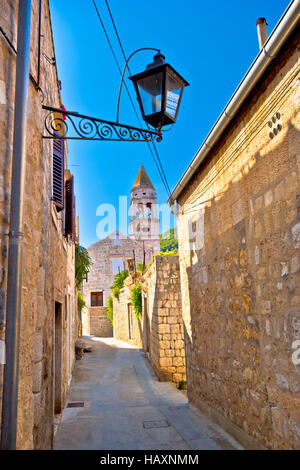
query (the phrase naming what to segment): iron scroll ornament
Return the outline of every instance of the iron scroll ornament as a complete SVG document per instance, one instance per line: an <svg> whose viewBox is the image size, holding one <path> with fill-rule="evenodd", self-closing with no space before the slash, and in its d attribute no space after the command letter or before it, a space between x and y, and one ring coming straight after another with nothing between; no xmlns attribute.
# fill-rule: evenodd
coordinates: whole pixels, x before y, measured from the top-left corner
<svg viewBox="0 0 300 470"><path fill-rule="evenodd" d="M126 125L108 121L79 114L75 112L65 111L61 109L43 105L43 109L49 112L45 115L44 126L47 135L43 135L43 138L47 139L80 140L107 141L147 142L162 142L162 135L160 131L155 131L142 129ZM61 134L61 138L57 136L57 133Z"/></svg>

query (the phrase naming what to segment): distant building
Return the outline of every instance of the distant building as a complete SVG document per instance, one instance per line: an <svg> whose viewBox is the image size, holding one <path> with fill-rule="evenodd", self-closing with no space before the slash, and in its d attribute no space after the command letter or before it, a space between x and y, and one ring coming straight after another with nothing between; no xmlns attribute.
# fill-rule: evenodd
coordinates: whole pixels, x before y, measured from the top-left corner
<svg viewBox="0 0 300 470"><path fill-rule="evenodd" d="M135 263L149 263L153 255L159 253L160 249L159 228L159 220L157 216L157 197L156 192L142 164L131 192L131 206L132 218L130 226L130 234L127 236L117 231L87 248L91 257L92 263L87 281L83 284L83 291L87 307L83 313L84 334L93 334L97 336L111 336L113 332L106 314L106 302L111 293L111 288L116 274L128 268L127 263L127 258L135 258Z"/></svg>
<svg viewBox="0 0 300 470"><path fill-rule="evenodd" d="M132 219L130 227L131 239L143 242L143 246L146 253L146 263L148 263L153 255L160 251L159 222L157 206L157 194L144 168L142 163L131 193L131 197Z"/></svg>

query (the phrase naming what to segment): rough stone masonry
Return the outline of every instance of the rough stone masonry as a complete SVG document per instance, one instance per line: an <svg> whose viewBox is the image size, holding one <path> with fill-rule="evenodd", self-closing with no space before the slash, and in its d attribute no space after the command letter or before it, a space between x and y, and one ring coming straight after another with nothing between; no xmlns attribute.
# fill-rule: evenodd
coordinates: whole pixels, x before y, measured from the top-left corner
<svg viewBox="0 0 300 470"><path fill-rule="evenodd" d="M177 386L181 382L186 380L184 337L181 304L180 281L179 261L178 256L155 256L152 262L143 275L139 275L134 282L130 276L124 281L124 288L120 291L119 299L114 299L114 337L126 341L130 341L134 344L143 348L149 355L150 362L160 380L173 382ZM143 310L141 319L135 317L131 304L131 290L136 281L142 285Z"/></svg>
<svg viewBox="0 0 300 470"><path fill-rule="evenodd" d="M25 198L25 233L23 257L22 302L18 413L18 426L17 449L48 449L52 447L54 422L55 402L58 409L62 407L68 390L68 386L75 358L74 342L77 337L77 300L75 288L74 261L74 243L64 236L64 211L58 213L52 201L52 188L53 144L51 140L43 140L45 112L42 108L41 94L30 82L29 89L28 135ZM7 256L10 204L10 195L14 102L16 59L15 54L1 34L0 37L0 229L0 340L5 338L5 308L7 265ZM44 95L44 102L59 108L61 101L56 67L52 65L43 57L41 61L41 85ZM15 46L17 37L18 1L1 0L0 4L1 12L1 26ZM42 51L49 57L55 57L48 0L42 0ZM30 70L31 76L37 76L38 26L39 0L32 0L32 24ZM0 398L2 390L3 366L0 365Z"/></svg>
<svg viewBox="0 0 300 470"><path fill-rule="evenodd" d="M292 361L295 341L300 339L300 137L299 106L300 102L299 71L299 30L289 40L259 82L221 138L177 199L181 209L178 222L183 314L185 333L189 400L219 419L220 423L247 441L247 436L253 438L257 444L274 449L300 449L300 365Z"/></svg>

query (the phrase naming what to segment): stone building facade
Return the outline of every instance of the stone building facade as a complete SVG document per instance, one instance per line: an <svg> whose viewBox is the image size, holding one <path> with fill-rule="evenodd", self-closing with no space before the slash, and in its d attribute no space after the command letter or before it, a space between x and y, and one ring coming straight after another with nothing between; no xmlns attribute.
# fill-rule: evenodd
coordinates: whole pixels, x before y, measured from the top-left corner
<svg viewBox="0 0 300 470"><path fill-rule="evenodd" d="M132 257L135 254L136 263L143 261L143 248L140 243L118 232L116 232L88 247L88 251L91 258L91 265L87 280L83 284L83 293L85 297L87 308L92 308L92 298L91 293L103 292L103 306L105 306L108 298L111 294L111 287L115 279L115 275L128 268L127 259Z"/></svg>
<svg viewBox="0 0 300 470"><path fill-rule="evenodd" d="M186 381L184 337L181 303L179 261L178 256L155 256L152 263L143 274L133 278L129 276L124 283L124 288L120 290L119 299L114 299L114 337L133 344L144 349L148 353L150 361L160 381L169 381L178 386L181 381ZM141 318L136 318L131 305L131 290L137 281L142 287L143 310Z"/></svg>
<svg viewBox="0 0 300 470"><path fill-rule="evenodd" d="M42 108L41 96L45 104L59 108L61 104L60 90L56 66L50 64L41 53L40 62L41 77L40 84L41 91L37 91L31 80L29 87L29 109L27 135L27 157L25 199L25 234L23 256L21 335L19 385L18 430L17 449L47 449L52 448L55 414L60 412L64 403L71 377L74 360L74 343L77 336L77 298L75 289L74 258L74 240L67 236L65 231L66 209L59 211L53 200L53 140L43 140L45 112ZM0 37L0 124L1 130L0 151L0 253L0 339L5 340L5 315L8 237L9 228L11 167L12 157L16 61L15 53L2 34ZM17 34L18 1L1 0L0 4L1 10L1 27L17 50ZM41 0L41 51L49 57L55 57L48 0ZM30 71L32 77L37 77L39 36L38 32L39 0L32 0ZM3 384L3 364L0 368L0 398ZM71 176L66 170L65 179L69 181ZM62 144L66 157L67 149L66 145Z"/></svg>
<svg viewBox="0 0 300 470"><path fill-rule="evenodd" d="M95 314L97 307L105 307L108 299L111 295L111 287L115 279L115 275L128 268L127 259L134 257L136 263L149 263L153 255L160 251L159 225L159 221L157 213L156 194L155 190L142 164L131 192L131 215L130 234L127 236L117 231L111 234L105 238L87 248L92 262L87 280L83 285L83 292L86 303L86 324L90 325L90 333L99 336L107 336L110 327L104 318L96 320ZM97 335L95 332L94 326L97 322ZM103 326L103 332L99 327L101 322Z"/></svg>
<svg viewBox="0 0 300 470"><path fill-rule="evenodd" d="M277 55L260 78L231 121L188 181L182 184L176 198L179 206L178 227L181 278L189 399L212 417L250 448L300 449L300 364L295 350L300 340L300 134L299 112L300 98L299 20L298 27L288 36Z"/></svg>

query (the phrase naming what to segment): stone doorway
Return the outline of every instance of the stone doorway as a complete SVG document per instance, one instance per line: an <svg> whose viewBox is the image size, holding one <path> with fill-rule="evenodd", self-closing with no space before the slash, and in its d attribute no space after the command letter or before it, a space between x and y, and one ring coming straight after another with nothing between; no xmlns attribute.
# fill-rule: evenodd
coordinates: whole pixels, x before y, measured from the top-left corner
<svg viewBox="0 0 300 470"><path fill-rule="evenodd" d="M133 326L132 309L132 305L130 304L128 304L128 326L129 336L129 340L133 340Z"/></svg>
<svg viewBox="0 0 300 470"><path fill-rule="evenodd" d="M145 352L150 352L150 322L148 312L147 296L148 295L144 294L143 299L143 325L144 339L143 337L144 343L144 348Z"/></svg>

